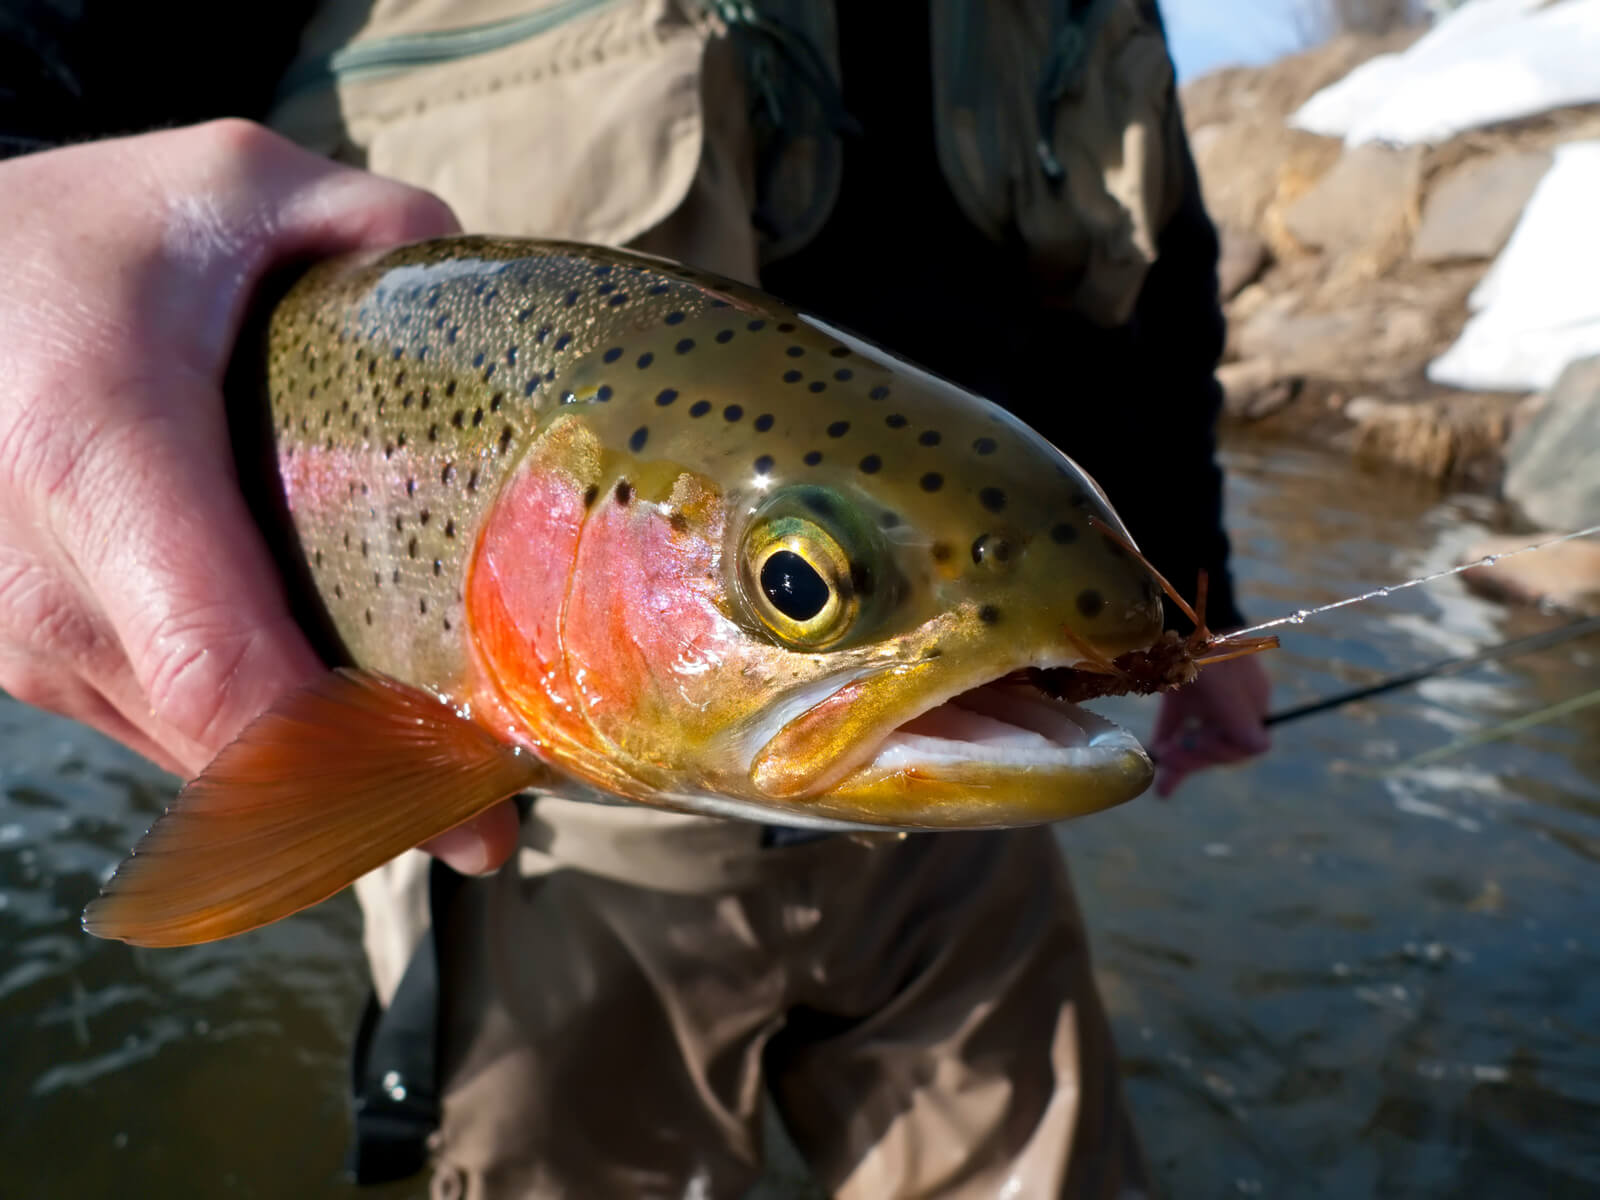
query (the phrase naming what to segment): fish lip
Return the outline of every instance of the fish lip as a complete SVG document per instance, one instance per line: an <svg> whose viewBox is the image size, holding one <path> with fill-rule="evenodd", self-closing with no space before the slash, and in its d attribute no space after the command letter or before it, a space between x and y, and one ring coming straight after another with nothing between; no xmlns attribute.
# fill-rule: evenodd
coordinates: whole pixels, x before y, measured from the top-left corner
<svg viewBox="0 0 1600 1200"><path fill-rule="evenodd" d="M822 803L860 789L865 779L897 775L908 790L932 779L949 785L963 778L980 787L1015 786L1029 777L1051 779L1057 786L1093 788L1095 778L1117 776L1122 791L1133 774L1142 776L1132 795L1148 783L1153 769L1139 742L1111 722L1067 702L1050 701L1031 684L1015 686L1011 678L1031 667L1086 667L1077 648L1063 648L953 669L949 657L906 660L856 673L798 711L790 709L779 729L769 728L751 762L749 778L758 793L771 800L800 805ZM1010 733L1039 750L1052 739L1065 753L1013 754L973 751L977 739L948 738L941 748L910 740L924 732L915 725L946 705L956 705L961 698L994 716L995 703L1013 710ZM848 729L859 723L867 724L852 737ZM1017 726L1018 704L1024 716Z"/></svg>

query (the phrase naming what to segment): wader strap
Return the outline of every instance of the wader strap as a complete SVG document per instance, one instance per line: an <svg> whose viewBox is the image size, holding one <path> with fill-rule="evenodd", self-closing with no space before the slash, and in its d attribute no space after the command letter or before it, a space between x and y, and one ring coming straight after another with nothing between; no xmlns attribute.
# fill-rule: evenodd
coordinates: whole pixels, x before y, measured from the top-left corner
<svg viewBox="0 0 1600 1200"><path fill-rule="evenodd" d="M435 934L464 878L436 859L429 873L430 926L420 940L387 1009L379 1005L375 993L369 993L352 1054L352 1133L346 1168L355 1183L363 1185L382 1184L417 1174L427 1163L429 1138L439 1124L438 1023L440 966Z"/></svg>

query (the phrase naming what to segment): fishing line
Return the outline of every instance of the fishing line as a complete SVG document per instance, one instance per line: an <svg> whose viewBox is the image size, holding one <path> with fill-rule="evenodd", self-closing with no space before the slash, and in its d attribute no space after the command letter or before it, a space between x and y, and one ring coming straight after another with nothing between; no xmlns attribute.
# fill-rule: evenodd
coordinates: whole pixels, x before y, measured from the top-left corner
<svg viewBox="0 0 1600 1200"><path fill-rule="evenodd" d="M1294 613L1243 629L1231 631L1217 640L1226 642L1287 624L1301 624L1310 617L1367 600L1389 596L1395 592L1445 578L1479 566L1491 566L1507 558L1544 548L1568 541L1600 533L1600 523L1574 532L1567 533L1516 549L1485 556L1477 560L1420 577L1312 608L1298 610Z"/></svg>
<svg viewBox="0 0 1600 1200"><path fill-rule="evenodd" d="M1581 695L1565 700L1456 740L1375 773L1392 774L1432 763L1484 743L1496 740L1600 703L1600 689L1595 689Z"/></svg>

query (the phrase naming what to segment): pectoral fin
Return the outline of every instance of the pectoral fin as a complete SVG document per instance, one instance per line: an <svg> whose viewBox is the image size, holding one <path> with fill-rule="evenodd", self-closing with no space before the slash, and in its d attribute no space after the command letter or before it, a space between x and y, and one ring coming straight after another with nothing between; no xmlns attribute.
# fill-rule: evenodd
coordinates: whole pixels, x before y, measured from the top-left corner
<svg viewBox="0 0 1600 1200"><path fill-rule="evenodd" d="M534 756L505 744L428 693L373 673L340 669L287 698L255 720L192 781L140 841L83 915L88 932L142 946L177 946L219 939L270 923L331 896L371 869L482 812L497 802L549 776Z"/></svg>

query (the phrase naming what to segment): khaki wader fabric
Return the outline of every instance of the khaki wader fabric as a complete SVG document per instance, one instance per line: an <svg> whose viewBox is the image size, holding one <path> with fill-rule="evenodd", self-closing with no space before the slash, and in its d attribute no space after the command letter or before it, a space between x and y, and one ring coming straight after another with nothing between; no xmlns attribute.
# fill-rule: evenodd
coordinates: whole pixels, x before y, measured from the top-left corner
<svg viewBox="0 0 1600 1200"><path fill-rule="evenodd" d="M691 836L713 853L697 892L678 847L685 827L670 821L654 855L635 831L628 863L639 874L677 883L675 891L643 887L570 865L612 857L611 824L568 811L557 816L568 857L562 865L531 849L495 877L466 885L441 937L448 987L441 1060L448 1081L432 1196L444 1200L508 1197L739 1197L759 1178L763 1082L817 1179L845 1200L903 1197L1129 1197L1144 1194L1145 1174L1119 1091L1113 1044L1093 981L1081 918L1049 830L917 836L865 844L841 836L780 849L758 849L754 828L706 821ZM727 888L730 870L748 881Z"/></svg>

